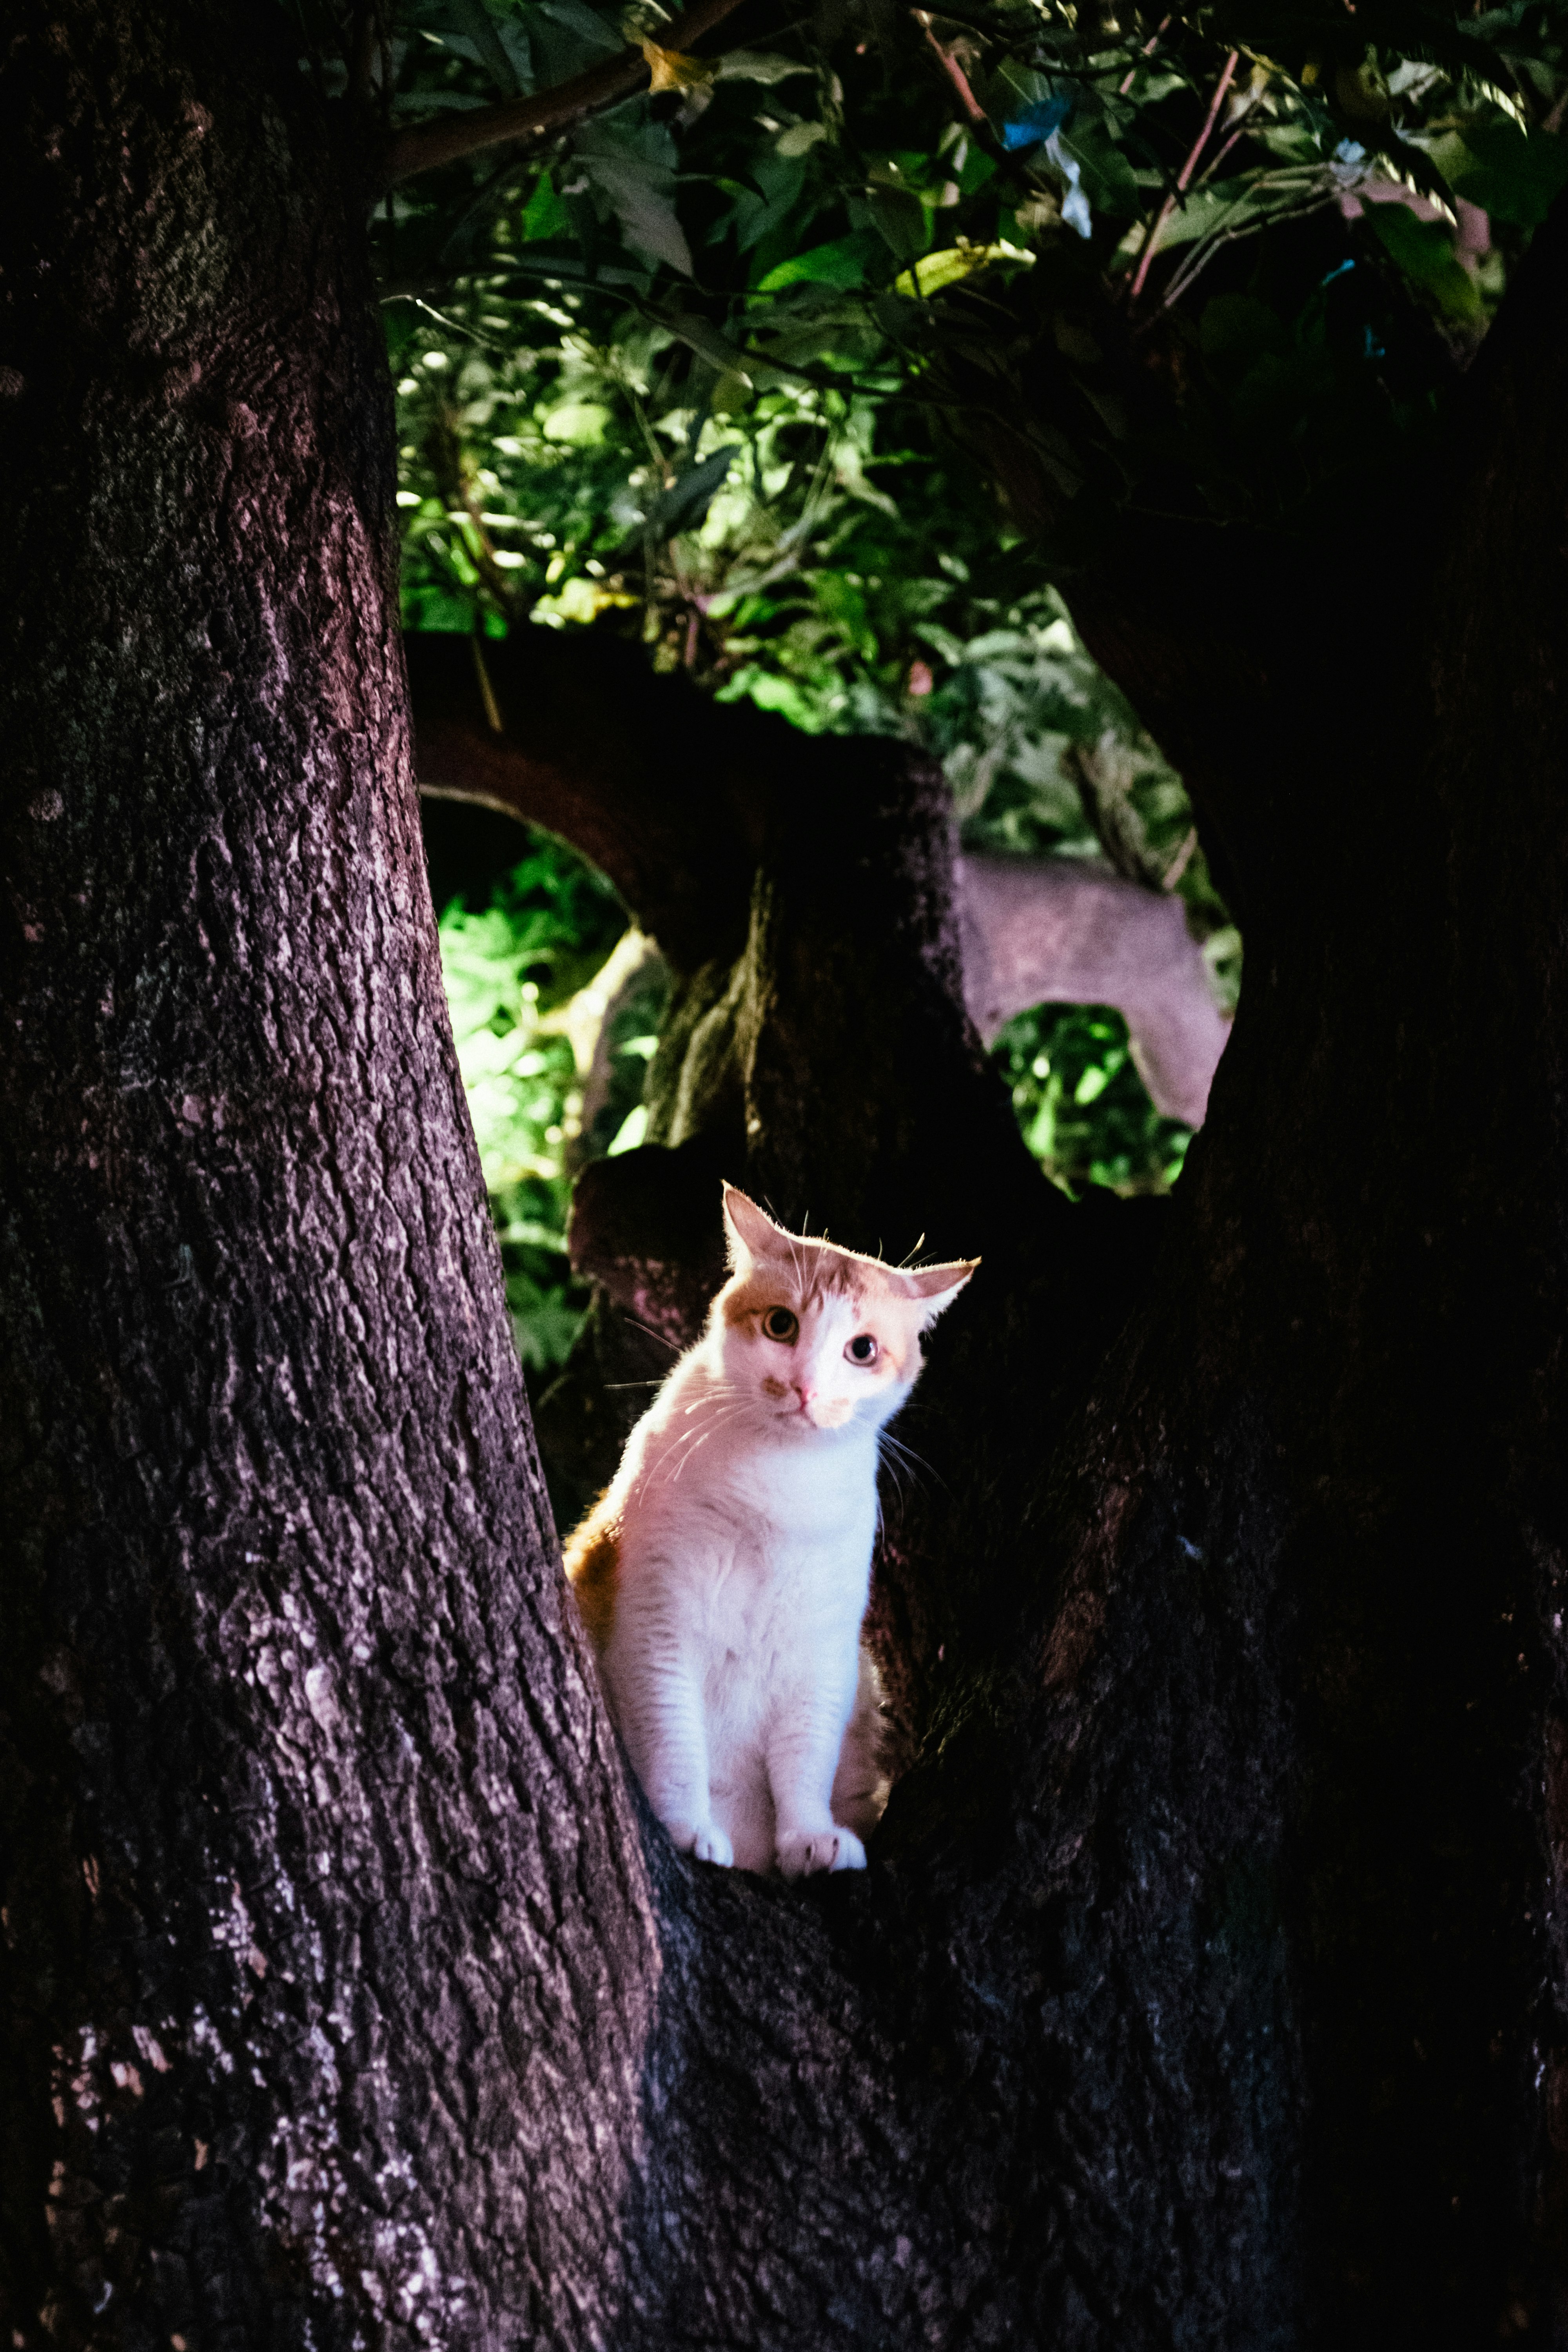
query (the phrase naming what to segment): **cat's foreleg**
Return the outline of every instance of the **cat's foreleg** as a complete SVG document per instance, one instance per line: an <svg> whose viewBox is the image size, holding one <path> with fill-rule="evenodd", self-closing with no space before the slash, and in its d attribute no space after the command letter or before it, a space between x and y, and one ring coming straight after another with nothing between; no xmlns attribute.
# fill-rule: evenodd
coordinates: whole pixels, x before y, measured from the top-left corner
<svg viewBox="0 0 1568 2352"><path fill-rule="evenodd" d="M709 1753L700 1679L678 1642L632 1623L619 1629L608 1659L616 1701L616 1710L635 1771L652 1806L679 1851L727 1867L734 1862L731 1841L712 1816Z"/></svg>
<svg viewBox="0 0 1568 2352"><path fill-rule="evenodd" d="M775 1861L784 1876L866 1867L866 1849L854 1832L833 1821L831 1792L850 1708L851 1692L819 1686L799 1692L777 1710L767 1750L767 1766L777 1821Z"/></svg>

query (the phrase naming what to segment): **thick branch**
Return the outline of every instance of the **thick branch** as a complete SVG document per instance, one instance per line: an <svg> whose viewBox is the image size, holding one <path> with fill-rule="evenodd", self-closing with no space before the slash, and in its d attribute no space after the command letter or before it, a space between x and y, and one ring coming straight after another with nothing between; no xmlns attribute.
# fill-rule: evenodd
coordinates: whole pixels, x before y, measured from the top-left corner
<svg viewBox="0 0 1568 2352"><path fill-rule="evenodd" d="M412 633L405 640L421 788L488 803L566 837L608 876L679 972L735 955L744 938L752 879L773 801L811 751L785 723L747 708L714 706L681 678L657 678L640 649L614 638L524 627L500 643Z"/></svg>
<svg viewBox="0 0 1568 2352"><path fill-rule="evenodd" d="M844 752L806 740L747 707L713 705L679 678L655 677L638 652L616 639L521 629L483 647L454 636L416 634L405 640L422 790L483 802L563 835L603 868L680 972L731 961L740 946L751 884L771 813L782 801L798 807L803 771L846 764ZM1013 1013L1044 1002L1110 1003L1128 1018L1135 1059L1159 1109L1198 1125L1228 1028L1214 1003L1179 902L1077 860L957 859L965 1009L987 1045Z"/></svg>
<svg viewBox="0 0 1568 2352"><path fill-rule="evenodd" d="M1443 561L1380 598L1378 629L1342 616L1320 566L1317 624L1287 577L1274 610L1255 614L1241 574L1226 621L1231 671L1203 625L1157 609L1174 576L1119 573L1131 613L1097 602L1098 635L1184 736L1207 728L1265 919L1210 1118L1179 1190L1180 1236L1085 1423L1080 1449L1081 1521L1047 1670L1088 1749L1120 1709L1137 1706L1166 1782L1144 1821L1150 1851L1178 1823L1238 2001L1237 2049L1275 2114L1271 2161L1287 2190L1269 2243L1298 2237L1301 2271L1281 2284L1312 2342L1473 2345L1554 2308L1568 2170L1563 1879L1568 1876L1568 1518L1562 1479L1568 1245L1563 1223L1568 767L1563 728L1568 489L1568 208L1538 236L1467 390L1442 495ZM1226 1725L1247 1722L1251 1753L1226 1752ZM1205 1756L1192 1735L1205 1706L1214 1744ZM1167 1932L1183 1896L1167 1880Z"/></svg>
<svg viewBox="0 0 1568 2352"><path fill-rule="evenodd" d="M1067 858L1033 860L961 856L957 862L966 1007L982 1038L989 1044L1013 1014L1043 1003L1104 1003L1119 1009L1127 1020L1133 1059L1157 1108L1196 1128L1205 1118L1210 1085L1230 1031L1210 991L1201 951L1191 936L1180 899L1142 888L1101 866Z"/></svg>
<svg viewBox="0 0 1568 2352"><path fill-rule="evenodd" d="M449 115L395 131L384 152L374 182L376 193L420 173L497 144L541 137L632 95L650 74L649 59L639 50L628 47L626 51L549 89L488 108ZM684 53L740 4L740 0L696 0L668 29L660 47Z"/></svg>

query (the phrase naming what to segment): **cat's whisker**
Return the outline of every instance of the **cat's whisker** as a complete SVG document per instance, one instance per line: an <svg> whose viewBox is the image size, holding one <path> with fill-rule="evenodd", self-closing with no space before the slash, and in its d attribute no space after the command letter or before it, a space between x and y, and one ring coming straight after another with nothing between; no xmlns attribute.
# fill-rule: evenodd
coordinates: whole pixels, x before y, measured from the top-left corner
<svg viewBox="0 0 1568 2352"><path fill-rule="evenodd" d="M647 1336L669 1349L672 1353L678 1356L683 1351L677 1342L634 1317L626 1316L626 1320Z"/></svg>
<svg viewBox="0 0 1568 2352"><path fill-rule="evenodd" d="M925 1457L885 1430L880 1433L881 1444L891 1454L913 1475L922 1471L941 1487L949 1499L952 1499L952 1490L943 1477Z"/></svg>
<svg viewBox="0 0 1568 2352"><path fill-rule="evenodd" d="M688 1464L694 1456L695 1453L709 1437L716 1433L716 1430L709 1429L697 1437L697 1442L689 1454L683 1454L677 1467L671 1483L678 1481Z"/></svg>
<svg viewBox="0 0 1568 2352"><path fill-rule="evenodd" d="M668 1450L668 1457L672 1465L661 1484L672 1484L688 1455L685 1449L694 1451L708 1436L731 1424L745 1411L745 1398L740 1397L726 1403L719 1410L710 1414L707 1421L683 1432L674 1439Z"/></svg>
<svg viewBox="0 0 1568 2352"><path fill-rule="evenodd" d="M883 1446L879 1448L879 1468L887 1470L901 1497L905 1490L905 1479L910 1471L910 1466L901 1449Z"/></svg>
<svg viewBox="0 0 1568 2352"><path fill-rule="evenodd" d="M682 1432L672 1440L671 1451L688 1444L694 1438L734 1417L741 1409L739 1400L728 1405L720 1412L711 1412L705 1421Z"/></svg>
<svg viewBox="0 0 1568 2352"><path fill-rule="evenodd" d="M886 1472L900 1505L903 1505L905 1498L903 1485L890 1461L884 1460L879 1465L880 1469ZM882 1521L881 1498L879 1491L878 1501L878 1520L879 1532Z"/></svg>

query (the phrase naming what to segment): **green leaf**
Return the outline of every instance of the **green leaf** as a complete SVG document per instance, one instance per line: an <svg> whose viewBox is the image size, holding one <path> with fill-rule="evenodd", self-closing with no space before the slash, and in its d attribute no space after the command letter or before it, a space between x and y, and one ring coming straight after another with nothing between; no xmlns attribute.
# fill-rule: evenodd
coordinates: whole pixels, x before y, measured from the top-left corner
<svg viewBox="0 0 1568 2352"><path fill-rule="evenodd" d="M541 417L541 429L547 441L581 448L596 447L604 442L612 414L601 402L571 400L545 411Z"/></svg>
<svg viewBox="0 0 1568 2352"><path fill-rule="evenodd" d="M720 79L747 79L769 86L775 85L788 79L815 71L811 66L778 54L745 49L734 49L724 54L716 60L716 77Z"/></svg>
<svg viewBox="0 0 1568 2352"><path fill-rule="evenodd" d="M1063 155L1079 162L1083 190L1097 221L1101 215L1117 222L1136 218L1142 202L1139 186L1131 163L1100 130L1088 126L1070 136L1058 134L1058 145Z"/></svg>
<svg viewBox="0 0 1568 2352"><path fill-rule="evenodd" d="M977 143L971 142L956 182L962 195L966 197L975 194L996 175L996 162Z"/></svg>
<svg viewBox="0 0 1568 2352"><path fill-rule="evenodd" d="M629 1113L607 1148L606 1156L613 1157L640 1148L644 1140L647 1121L647 1105L638 1104Z"/></svg>
<svg viewBox="0 0 1568 2352"><path fill-rule="evenodd" d="M704 519L712 499L728 477L742 444L730 442L689 470L652 502L645 516L643 531L663 541L698 527Z"/></svg>
<svg viewBox="0 0 1568 2352"><path fill-rule="evenodd" d="M1451 233L1443 221L1422 221L1404 204L1387 203L1366 206L1365 215L1377 237L1405 274L1451 320L1470 320L1481 316L1480 296L1473 279L1455 257Z"/></svg>
<svg viewBox="0 0 1568 2352"><path fill-rule="evenodd" d="M672 142L658 125L627 135L610 121L587 123L576 135L574 151L593 184L615 211L628 243L689 278L694 273L689 247L675 209Z"/></svg>
<svg viewBox="0 0 1568 2352"><path fill-rule="evenodd" d="M799 283L822 284L840 288L858 287L865 282L867 245L863 236L856 234L818 246L778 265L762 279L756 290L763 294L773 293Z"/></svg>
<svg viewBox="0 0 1568 2352"><path fill-rule="evenodd" d="M897 258L909 262L924 254L931 240L931 215L918 195L910 190L879 185L870 191L867 202L871 221Z"/></svg>
<svg viewBox="0 0 1568 2352"><path fill-rule="evenodd" d="M471 635L474 627L475 604L471 597L456 595L450 589L435 583L406 588L403 599L405 625L422 631Z"/></svg>
<svg viewBox="0 0 1568 2352"><path fill-rule="evenodd" d="M1468 126L1461 136L1452 133L1434 143L1430 152L1453 190L1499 220L1522 226L1539 226L1568 181L1568 139L1539 132L1530 138L1513 122L1500 120L1489 124Z"/></svg>
<svg viewBox="0 0 1568 2352"><path fill-rule="evenodd" d="M984 246L962 245L926 255L914 267L893 281L898 292L927 298L942 288L960 281L978 271L1004 264L1021 268L1033 267L1036 257L1032 252L1003 241Z"/></svg>
<svg viewBox="0 0 1568 2352"><path fill-rule="evenodd" d="M525 94L523 79L483 0L447 0L449 12L471 42L479 60L504 96L516 97ZM509 29L518 36L521 30L514 17Z"/></svg>
<svg viewBox="0 0 1568 2352"><path fill-rule="evenodd" d="M674 335L723 374L747 374L753 363L750 356L700 316L686 313L668 317L667 323Z"/></svg>
<svg viewBox="0 0 1568 2352"><path fill-rule="evenodd" d="M584 0L534 0L539 13L572 33L586 46L603 50L618 50L625 45L618 26L586 5Z"/></svg>
<svg viewBox="0 0 1568 2352"><path fill-rule="evenodd" d="M570 233L570 217L554 187L551 173L547 171L541 173L522 215L522 236L527 242L566 238Z"/></svg>
<svg viewBox="0 0 1568 2352"><path fill-rule="evenodd" d="M770 152L758 159L751 168L754 189L742 188L733 199L733 210L739 249L745 254L780 230L806 193L807 172L804 161Z"/></svg>

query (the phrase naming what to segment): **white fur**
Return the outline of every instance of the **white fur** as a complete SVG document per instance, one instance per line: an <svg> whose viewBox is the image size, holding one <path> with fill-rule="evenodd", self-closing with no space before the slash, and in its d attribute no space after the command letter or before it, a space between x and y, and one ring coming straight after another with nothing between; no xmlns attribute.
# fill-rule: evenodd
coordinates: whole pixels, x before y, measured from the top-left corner
<svg viewBox="0 0 1568 2352"><path fill-rule="evenodd" d="M845 1358L846 1345L877 1318L879 1302L800 1286L797 1339L786 1348L768 1339L756 1314L737 1328L716 1305L702 1339L679 1360L631 1435L616 1480L595 1516L619 1526L615 1619L601 1663L613 1708L641 1783L678 1846L710 1862L785 1873L864 1867L865 1847L846 1812L868 1831L879 1808L865 1784L874 1774L875 1681L859 1650L876 1528L879 1433L911 1391L921 1362L917 1333L967 1278L968 1266L954 1269L942 1297L881 1301L885 1321L902 1323L902 1363L888 1349L876 1374ZM793 1245L742 1195L726 1195L737 1281L756 1280L765 1262L740 1236Z"/></svg>

